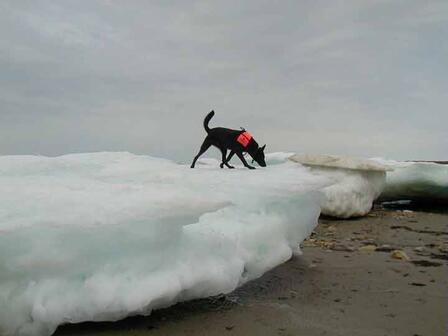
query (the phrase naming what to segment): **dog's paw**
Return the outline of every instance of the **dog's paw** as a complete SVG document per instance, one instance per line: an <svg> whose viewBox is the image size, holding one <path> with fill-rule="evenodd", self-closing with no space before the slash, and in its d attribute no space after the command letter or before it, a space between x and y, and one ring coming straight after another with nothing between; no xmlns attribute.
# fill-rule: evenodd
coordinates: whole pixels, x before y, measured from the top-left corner
<svg viewBox="0 0 448 336"><path fill-rule="evenodd" d="M257 169L255 167L251 166L247 166L247 168L252 170Z"/></svg>
<svg viewBox="0 0 448 336"><path fill-rule="evenodd" d="M235 167L234 166L230 166L229 164L228 168L231 169L235 169Z"/></svg>
<svg viewBox="0 0 448 336"><path fill-rule="evenodd" d="M224 169L224 164L222 162L220 165L221 170L223 167Z"/></svg>

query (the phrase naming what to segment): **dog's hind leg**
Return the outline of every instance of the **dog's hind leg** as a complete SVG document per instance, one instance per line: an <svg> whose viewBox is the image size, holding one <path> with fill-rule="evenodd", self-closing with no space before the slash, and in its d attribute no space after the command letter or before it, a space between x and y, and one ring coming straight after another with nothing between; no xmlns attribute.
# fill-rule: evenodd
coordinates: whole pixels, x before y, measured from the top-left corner
<svg viewBox="0 0 448 336"><path fill-rule="evenodd" d="M256 169L256 168L248 164L243 155L241 152L236 152L237 155L240 159L244 165L246 167L250 169Z"/></svg>
<svg viewBox="0 0 448 336"><path fill-rule="evenodd" d="M234 167L228 164L228 162L232 156L233 156L234 152L231 152L228 158L227 155L227 149L223 148L220 148L222 155L222 161L220 165L220 168L223 168L225 164L229 169L233 169Z"/></svg>
<svg viewBox="0 0 448 336"><path fill-rule="evenodd" d="M225 165L230 169L231 169L235 168L229 164L228 164L235 153L233 150L232 150L229 155L225 160L223 163Z"/></svg>
<svg viewBox="0 0 448 336"><path fill-rule="evenodd" d="M207 151L212 144L208 137L206 137L198 153L195 157L191 165L191 168L194 168L197 160L203 153Z"/></svg>
<svg viewBox="0 0 448 336"><path fill-rule="evenodd" d="M227 149L223 148L220 148L222 155L222 161L220 165L221 170L222 169L225 163L227 166L226 162L227 154Z"/></svg>

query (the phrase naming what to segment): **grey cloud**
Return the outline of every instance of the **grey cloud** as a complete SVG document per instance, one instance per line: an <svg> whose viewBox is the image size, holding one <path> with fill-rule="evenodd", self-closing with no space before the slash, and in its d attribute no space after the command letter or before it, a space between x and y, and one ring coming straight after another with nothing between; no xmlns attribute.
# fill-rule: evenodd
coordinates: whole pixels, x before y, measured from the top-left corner
<svg viewBox="0 0 448 336"><path fill-rule="evenodd" d="M72 152L107 150L124 150L186 160L192 156L203 137L202 118L212 107L218 112L212 123L233 127L245 126L262 142L267 142L270 149L397 158L445 159L448 155L446 106L448 46L443 42L448 33L448 4L444 1L286 1L279 3L268 1L220 2L201 1L119 2L112 1L2 2L0 14L0 154L36 153L54 155Z"/></svg>

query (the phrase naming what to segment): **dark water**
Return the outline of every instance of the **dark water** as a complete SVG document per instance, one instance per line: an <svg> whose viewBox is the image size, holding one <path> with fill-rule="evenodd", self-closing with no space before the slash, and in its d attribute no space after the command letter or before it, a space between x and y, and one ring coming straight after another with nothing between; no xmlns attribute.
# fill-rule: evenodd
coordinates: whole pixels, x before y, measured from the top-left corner
<svg viewBox="0 0 448 336"><path fill-rule="evenodd" d="M433 201L435 200L427 201L419 201L401 200L398 201L383 202L376 206L379 206L387 209L402 210L407 210L424 212L433 213L448 214L448 201Z"/></svg>

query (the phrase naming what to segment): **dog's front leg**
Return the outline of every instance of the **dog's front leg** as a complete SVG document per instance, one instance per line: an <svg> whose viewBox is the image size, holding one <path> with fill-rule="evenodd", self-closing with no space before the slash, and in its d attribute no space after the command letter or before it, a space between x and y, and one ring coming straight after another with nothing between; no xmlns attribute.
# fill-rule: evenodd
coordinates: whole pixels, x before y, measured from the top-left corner
<svg viewBox="0 0 448 336"><path fill-rule="evenodd" d="M247 167L249 169L256 169L256 168L248 164L243 155L241 152L236 152L237 155L243 163L245 167Z"/></svg>

